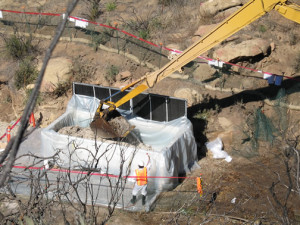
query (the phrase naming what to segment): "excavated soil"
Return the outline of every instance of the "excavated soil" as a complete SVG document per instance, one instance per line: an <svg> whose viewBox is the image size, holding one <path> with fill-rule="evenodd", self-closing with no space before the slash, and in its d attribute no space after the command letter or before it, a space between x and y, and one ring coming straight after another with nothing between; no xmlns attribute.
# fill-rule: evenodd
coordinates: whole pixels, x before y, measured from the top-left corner
<svg viewBox="0 0 300 225"><path fill-rule="evenodd" d="M59 130L58 131L59 134L86 139L92 140L96 140L94 139L97 138L98 141L115 143L122 142L128 144L133 147L147 150L152 151L151 146L149 146L141 142L142 141L138 138L137 131L133 131L127 135L127 137L114 141L115 140L104 139L98 138L100 137L95 137L95 134L90 127L86 127L84 128L77 126L66 126L68 127L64 127ZM117 123L121 128L121 124L118 121ZM122 130L123 134L125 129L124 130L124 125L123 127L123 132ZM114 122L116 122L116 119L114 119ZM128 121L126 124L127 125Z"/></svg>

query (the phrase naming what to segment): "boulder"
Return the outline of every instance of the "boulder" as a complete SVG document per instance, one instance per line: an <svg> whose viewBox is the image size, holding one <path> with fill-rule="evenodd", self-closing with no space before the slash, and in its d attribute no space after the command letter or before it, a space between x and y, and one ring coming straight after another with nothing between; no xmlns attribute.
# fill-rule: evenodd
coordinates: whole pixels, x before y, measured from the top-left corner
<svg viewBox="0 0 300 225"><path fill-rule="evenodd" d="M8 76L4 74L0 74L0 83L5 83L9 81L9 77Z"/></svg>
<svg viewBox="0 0 300 225"><path fill-rule="evenodd" d="M67 73L69 73L72 62L71 60L63 57L56 57L58 58L53 58L49 60L49 62L45 71L44 77L41 88L41 92L49 92L54 91L59 82L61 82L65 81L70 78L70 74ZM42 66L42 61L38 66L38 70L40 70Z"/></svg>
<svg viewBox="0 0 300 225"><path fill-rule="evenodd" d="M195 105L197 103L198 103L203 100L203 99L202 95L195 90L190 88L179 88L181 89L177 89L174 93L174 96L178 98L183 98L187 100L188 106Z"/></svg>
<svg viewBox="0 0 300 225"><path fill-rule="evenodd" d="M270 49L270 42L259 38L257 39L247 40L242 42L238 44L233 43L229 43L223 47L217 49L213 54L213 58L218 58L226 62L232 61L239 58L246 58L253 57L257 56L261 54L266 55Z"/></svg>
<svg viewBox="0 0 300 225"><path fill-rule="evenodd" d="M194 34L196 36L200 36L200 37L205 35L207 34L215 28L218 24L212 24L208 25L203 25L199 26L197 30Z"/></svg>
<svg viewBox="0 0 300 225"><path fill-rule="evenodd" d="M203 81L211 79L213 74L216 72L216 69L215 69L206 63L202 63L194 70L193 74L193 78L196 80Z"/></svg>
<svg viewBox="0 0 300 225"><path fill-rule="evenodd" d="M235 7L227 9L227 10L222 11L218 13L214 16L214 21L222 21L229 17L230 16L241 8L241 6L235 6Z"/></svg>
<svg viewBox="0 0 300 225"><path fill-rule="evenodd" d="M210 0L200 5L200 15L203 17L207 17L216 15L218 12L223 11L230 8L243 5L242 4L242 0L226 0L228 1L220 0Z"/></svg>
<svg viewBox="0 0 300 225"><path fill-rule="evenodd" d="M117 76L116 74L116 81L126 80L130 78L131 78L132 75L130 71L122 71L124 72L120 72Z"/></svg>

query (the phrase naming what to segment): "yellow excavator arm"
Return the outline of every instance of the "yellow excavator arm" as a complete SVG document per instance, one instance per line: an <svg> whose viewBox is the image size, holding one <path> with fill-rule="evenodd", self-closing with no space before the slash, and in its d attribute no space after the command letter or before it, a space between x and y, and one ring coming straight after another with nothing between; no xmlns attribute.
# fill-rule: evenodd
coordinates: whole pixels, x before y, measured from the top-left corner
<svg viewBox="0 0 300 225"><path fill-rule="evenodd" d="M104 114L114 110L147 89L153 87L158 82L176 71L179 71L184 66L205 52L209 50L224 40L254 21L274 9L285 17L298 23L300 23L300 8L298 5L290 3L286 0L250 0L249 2L242 6L239 10L219 24L216 28L203 37L188 48L176 58L157 71L151 73L142 77L138 80L120 90L123 91L137 84L139 84L126 95L116 102L117 103L107 101L101 102L94 118L102 118ZM110 106L101 114L101 109L103 104Z"/></svg>

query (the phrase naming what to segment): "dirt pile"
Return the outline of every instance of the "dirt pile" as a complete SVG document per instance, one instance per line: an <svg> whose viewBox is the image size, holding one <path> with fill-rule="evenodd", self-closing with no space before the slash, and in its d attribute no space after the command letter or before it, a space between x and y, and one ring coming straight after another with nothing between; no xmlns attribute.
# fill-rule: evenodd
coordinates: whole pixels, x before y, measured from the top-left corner
<svg viewBox="0 0 300 225"><path fill-rule="evenodd" d="M66 126L68 127L64 127L57 132L64 135L66 135L74 137L82 138L87 139L93 139L95 138L95 134L94 133L91 129L90 127L83 128L78 126Z"/></svg>
<svg viewBox="0 0 300 225"><path fill-rule="evenodd" d="M62 128L57 132L60 134L86 139L93 140L95 140L95 134L90 127L86 127L72 126L67 126ZM128 134L127 137L120 139L116 141L112 140L97 138L97 140L104 142L111 142L109 143L117 142L115 143L120 142L125 143L130 145L128 146L135 147L141 149L152 150L151 146L149 146L145 144L140 140L139 135L137 130L134 130Z"/></svg>

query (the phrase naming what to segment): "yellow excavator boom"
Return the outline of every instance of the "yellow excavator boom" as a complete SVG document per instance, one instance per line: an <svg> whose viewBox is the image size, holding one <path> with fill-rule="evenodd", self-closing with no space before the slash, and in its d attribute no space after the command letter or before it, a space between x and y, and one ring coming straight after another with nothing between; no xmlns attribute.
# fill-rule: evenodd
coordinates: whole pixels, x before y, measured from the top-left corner
<svg viewBox="0 0 300 225"><path fill-rule="evenodd" d="M192 45L179 55L179 56L172 60L160 69L142 77L138 80L127 86L120 91L123 91L132 86L138 84L134 89L115 103L111 102L107 102L109 106L105 111L106 113L114 110L144 91L154 86L158 82L165 78L176 71L180 71L182 67L226 39L246 26L274 9L285 17L298 23L300 23L300 6L290 3L286 0L251 0L242 6L239 10L219 24L210 32ZM105 104L105 102L102 102L99 107L102 107L102 103Z"/></svg>
<svg viewBox="0 0 300 225"><path fill-rule="evenodd" d="M137 95L149 88L154 86L158 82L181 68L199 56L246 26L270 11L274 9L287 18L299 23L300 23L300 6L293 4L287 4L287 0L251 0L232 15L219 24L217 27L187 49L176 58L171 61L159 70L152 73L139 79L141 83L130 92L114 104L116 108L122 105Z"/></svg>

